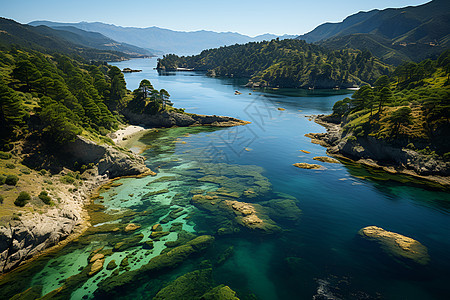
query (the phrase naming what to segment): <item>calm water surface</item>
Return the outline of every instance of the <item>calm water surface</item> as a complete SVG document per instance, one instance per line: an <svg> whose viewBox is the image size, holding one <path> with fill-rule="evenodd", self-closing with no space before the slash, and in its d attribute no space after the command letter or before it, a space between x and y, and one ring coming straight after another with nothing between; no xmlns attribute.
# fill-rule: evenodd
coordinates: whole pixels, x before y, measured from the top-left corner
<svg viewBox="0 0 450 300"><path fill-rule="evenodd" d="M309 141L304 135L311 132L323 132L324 128L311 121L310 114L329 114L334 103L350 95L345 91L312 91L281 90L266 92L256 91L243 87L243 80L209 78L200 73L190 72L159 74L154 69L156 59L137 59L114 64L121 68L128 67L144 71L125 75L128 88L134 90L142 79L149 79L155 88L168 90L175 105L193 113L225 115L251 121L249 125L223 129L193 128L162 129L144 136L138 143L150 146L143 154L150 168L160 171L157 177L136 179L122 179L123 185L104 192L104 204L109 210L130 208L138 212L163 205L183 208L192 218L174 220L183 222L184 230L199 234L216 234L217 221L189 203L191 189L200 188L208 190L213 185L197 180L207 172L228 176L232 167L235 176L243 176L252 169L271 183L271 192L258 201L266 201L282 193L295 197L302 214L297 222L277 222L284 230L276 235L266 236L249 232L222 236L217 234L214 246L202 257L186 262L180 267L157 279L150 279L139 288L133 288L125 292L123 299L151 298L164 285L179 276L196 269L202 260L214 258L230 246L234 247L233 256L212 270L215 283L228 285L243 299L358 299L446 299L450 293L450 198L448 193L409 181L408 177L394 176L349 164L322 164L325 170L304 170L291 166L295 162L317 163L312 157L325 155L326 149ZM375 225L416 239L427 247L432 261L425 267L395 260L370 243L366 244L357 237L358 230L369 225ZM77 273L77 268L85 266L90 250L103 245L101 239L91 243L50 259L44 268L34 275L30 285L44 284L44 295L62 284L57 282ZM163 250L163 242L156 243L152 254L139 249L115 253L104 262L114 259L118 261L131 252L142 258L131 265L131 269L136 269ZM92 278L71 294L72 299L91 298L100 279ZM143 227L139 230L147 237L150 226L163 218L166 214L137 220ZM153 197L151 203L143 201L141 196L149 191L165 189L170 191ZM177 180L155 183L150 182L165 176L175 176ZM174 205L173 198L177 196L188 200ZM176 233L171 233L166 240L176 240ZM234 90L239 90L242 95L234 95ZM167 230L172 221L162 226ZM307 150L312 154L306 154L298 150Z"/></svg>

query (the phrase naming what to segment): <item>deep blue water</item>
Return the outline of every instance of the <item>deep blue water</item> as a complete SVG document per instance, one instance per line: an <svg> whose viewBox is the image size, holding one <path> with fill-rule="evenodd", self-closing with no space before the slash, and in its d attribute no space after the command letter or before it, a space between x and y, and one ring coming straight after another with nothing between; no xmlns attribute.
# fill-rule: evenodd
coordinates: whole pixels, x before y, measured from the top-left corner
<svg viewBox="0 0 450 300"><path fill-rule="evenodd" d="M177 144L174 155L189 159L210 159L215 162L223 162L242 165L256 165L264 168L264 175L271 181L274 190L295 196L303 212L300 222L279 238L252 241L238 238L228 244L235 244L236 254L223 268L226 272L216 275L220 281L238 289L249 289L261 299L310 299L316 292L321 278L332 285L341 280L347 280L347 297L354 297L359 292L388 299L442 299L450 293L450 289L445 283L450 280L450 241L449 194L410 183L402 183L391 180L376 180L357 178L369 174L363 167L322 163L328 169L321 171L303 170L291 166L296 162L314 163L313 156L325 155L325 148L312 143L303 135L310 132L323 132L324 128L309 120L309 114L329 114L334 103L350 95L345 91L314 91L278 90L264 93L245 88L243 80L208 78L201 73L179 72L163 76L152 69L156 63L153 59L120 62L116 66L143 69L142 73L127 74L125 78L130 89L137 87L141 79L149 79L156 88L168 90L176 107L182 107L191 113L227 115L251 121L250 125L226 129L213 133L201 133L183 138L186 144ZM406 267L383 255L361 246L356 239L356 234L359 229L370 225L375 225L416 239L428 247L431 263L425 267ZM289 269L284 262L286 257L297 257L301 259L298 270ZM385 179L389 176L381 172L377 176ZM184 154L185 151L194 151L196 155ZM243 95L234 95L234 90L239 90ZM301 149L312 152L308 154L301 153ZM148 162L152 167L152 156ZM279 112L278 107L286 109Z"/></svg>
<svg viewBox="0 0 450 300"><path fill-rule="evenodd" d="M213 275L216 284L229 285L243 299L280 299L312 299L318 293L331 299L447 299L450 292L450 198L448 192L432 189L418 182L410 182L408 177L391 175L352 164L320 164L327 168L323 170L303 170L291 165L296 162L317 163L312 157L326 155L326 149L309 141L304 135L311 132L324 132L324 128L310 120L309 115L330 113L335 102L351 95L348 91L310 91L296 90L254 91L244 87L245 80L208 78L203 73L181 72L161 75L155 69L156 59L137 59L113 64L121 68L143 69L140 73L124 74L129 90L137 88L141 79L149 79L155 88L168 90L174 105L192 113L224 115L251 121L249 125L215 130L204 128L179 128L158 130L143 137L139 143L150 146L143 154L149 167L160 172L158 177L183 174L175 182L154 184L156 189L168 188L171 192L154 197L152 208L166 204L178 193L184 197L191 197L188 190L199 187L198 175L188 173L198 167L219 167L218 173L227 171L225 166L239 166L239 173L260 166L259 172L271 182L273 191L267 200L277 191L296 197L297 205L302 211L299 221L294 223L278 221L284 232L271 236L249 233L216 237L214 247L197 260L187 262L161 279L152 279L140 288L129 289L127 299L140 299L154 296L155 291L150 291L149 286L158 286L197 268L197 264L203 259L211 259L230 246L234 246L234 254L221 266L214 268ZM400 262L387 255L379 247L361 241L357 236L359 229L373 225L414 238L427 247L432 262L425 266ZM52 259L42 271L35 275L31 284L44 284L44 294L60 286L56 280L74 275L79 266L85 266L90 251L102 245L103 241L98 239L86 247ZM128 207L140 211L147 209L140 197L154 178L121 179L124 184L105 193L104 204L108 209L122 209ZM200 234L214 234L214 219L187 202L182 208L193 214L193 218L184 222L185 230ZM96 288L97 278L92 278L72 295L72 299L91 298ZM152 255L137 249L135 256L148 255L144 260L131 266L135 269L159 253L164 245L155 243L155 249ZM106 262L113 258L117 261L125 256L120 252L112 255ZM147 236L150 228L143 226L140 230ZM177 236L173 232L167 239L172 241ZM307 150L312 154L306 154L298 150ZM238 90L243 94L235 95L234 90Z"/></svg>

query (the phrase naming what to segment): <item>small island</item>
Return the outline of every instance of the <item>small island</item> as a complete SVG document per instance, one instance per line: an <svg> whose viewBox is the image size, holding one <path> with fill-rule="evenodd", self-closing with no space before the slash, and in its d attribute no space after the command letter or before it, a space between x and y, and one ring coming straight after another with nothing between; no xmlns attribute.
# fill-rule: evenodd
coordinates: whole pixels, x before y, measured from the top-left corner
<svg viewBox="0 0 450 300"><path fill-rule="evenodd" d="M122 71L122 73L129 73L138 72L142 72L142 70L137 70L136 68L136 70L129 68L124 68Z"/></svg>

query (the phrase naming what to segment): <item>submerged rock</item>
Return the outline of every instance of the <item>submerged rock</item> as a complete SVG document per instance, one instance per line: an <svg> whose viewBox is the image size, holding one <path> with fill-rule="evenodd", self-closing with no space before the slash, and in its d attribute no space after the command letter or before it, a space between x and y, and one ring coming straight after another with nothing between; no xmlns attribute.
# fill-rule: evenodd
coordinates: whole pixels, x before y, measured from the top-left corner
<svg viewBox="0 0 450 300"><path fill-rule="evenodd" d="M97 259L99 260L94 261L88 274L89 276L93 276L94 275L103 269L104 261L106 260L102 259Z"/></svg>
<svg viewBox="0 0 450 300"><path fill-rule="evenodd" d="M321 166L316 164L300 163L294 163L293 165L296 167L304 169L320 169L323 167Z"/></svg>
<svg viewBox="0 0 450 300"><path fill-rule="evenodd" d="M298 207L295 199L275 199L262 203L261 204L270 208L268 209L268 213L270 217L276 220L285 221L297 221L300 217L302 211Z"/></svg>
<svg viewBox="0 0 450 300"><path fill-rule="evenodd" d="M37 286L33 286L22 292L14 296L9 300L28 300L37 299L41 297L43 286L39 285Z"/></svg>
<svg viewBox="0 0 450 300"><path fill-rule="evenodd" d="M175 248L166 253L162 254L151 259L148 263L137 270L129 271L116 276L111 276L98 283L98 288L95 293L96 296L106 297L110 295L118 296L123 289L122 287L126 285L129 288L133 286L139 286L142 284L141 280L147 280L151 277L155 277L168 270L177 266L187 259L190 256L196 253L206 250L214 241L214 237L206 235L198 237L184 245Z"/></svg>
<svg viewBox="0 0 450 300"><path fill-rule="evenodd" d="M154 231L150 234L150 238L155 240L156 239L160 239L160 238L170 234L170 232L160 231Z"/></svg>
<svg viewBox="0 0 450 300"><path fill-rule="evenodd" d="M419 264L424 265L428 264L430 260L428 253L427 248L419 242L409 237L404 236L400 234L384 230L385 229L375 226L369 226L364 228L363 228L358 232L360 236L369 240L375 241L380 244L382 249L387 253L394 256L408 259L413 261Z"/></svg>
<svg viewBox="0 0 450 300"><path fill-rule="evenodd" d="M136 230L140 228L142 226L132 223L128 224L125 228L125 232L135 231Z"/></svg>
<svg viewBox="0 0 450 300"><path fill-rule="evenodd" d="M155 300L172 299L200 299L202 295L212 288L212 269L205 269L191 272L179 277L168 285L159 291L153 299Z"/></svg>
<svg viewBox="0 0 450 300"><path fill-rule="evenodd" d="M161 225L160 224L156 224L152 226L151 230L154 231L162 231L163 229Z"/></svg>
<svg viewBox="0 0 450 300"><path fill-rule="evenodd" d="M103 259L105 257L104 254L99 253L95 254L90 260L89 263L95 262L96 260Z"/></svg>
<svg viewBox="0 0 450 300"><path fill-rule="evenodd" d="M112 270L116 268L117 266L116 262L114 261L116 260L112 260L107 264L106 269L108 270Z"/></svg>
<svg viewBox="0 0 450 300"><path fill-rule="evenodd" d="M205 300L238 300L240 299L236 297L236 292L231 289L230 287L224 285L220 285L212 289L203 295L200 299Z"/></svg>

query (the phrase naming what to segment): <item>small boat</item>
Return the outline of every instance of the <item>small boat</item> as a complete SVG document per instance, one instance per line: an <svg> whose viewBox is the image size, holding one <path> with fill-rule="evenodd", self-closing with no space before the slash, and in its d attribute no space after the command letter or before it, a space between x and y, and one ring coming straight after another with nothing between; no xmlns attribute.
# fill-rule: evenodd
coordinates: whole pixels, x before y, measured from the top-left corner
<svg viewBox="0 0 450 300"><path fill-rule="evenodd" d="M241 95L242 93L236 90L235 93L235 95Z"/></svg>

